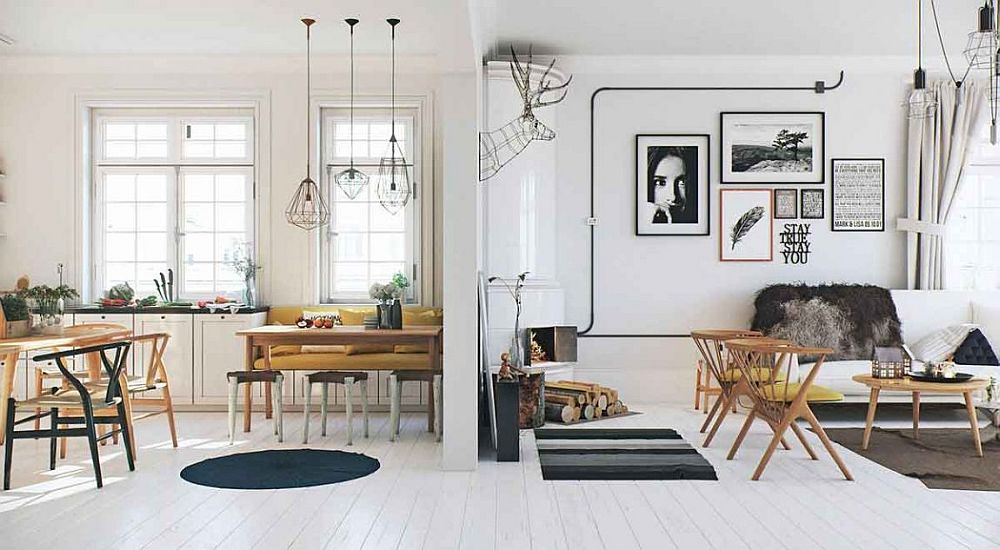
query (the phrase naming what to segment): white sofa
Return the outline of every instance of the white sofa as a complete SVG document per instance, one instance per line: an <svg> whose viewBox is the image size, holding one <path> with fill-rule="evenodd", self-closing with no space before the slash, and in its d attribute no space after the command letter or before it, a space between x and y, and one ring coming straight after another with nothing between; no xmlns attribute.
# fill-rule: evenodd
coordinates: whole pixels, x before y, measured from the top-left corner
<svg viewBox="0 0 1000 550"><path fill-rule="evenodd" d="M995 351L1000 355L1000 292L988 291L950 291L892 290L891 294L900 320L904 343L911 344L936 330L949 326L968 323L976 323L987 336ZM853 381L852 377L857 374L870 373L871 361L860 360L856 361L826 361L814 382L845 394L845 401L863 401L868 399L869 388ZM969 365L958 365L958 370L987 378L995 377L1000 381L1000 367ZM888 401L910 401L910 395L893 392L886 392L879 398ZM948 401L961 400L960 396L928 396L928 401ZM798 365L799 376L804 377L812 367L811 363ZM918 361L917 368L922 368Z"/></svg>

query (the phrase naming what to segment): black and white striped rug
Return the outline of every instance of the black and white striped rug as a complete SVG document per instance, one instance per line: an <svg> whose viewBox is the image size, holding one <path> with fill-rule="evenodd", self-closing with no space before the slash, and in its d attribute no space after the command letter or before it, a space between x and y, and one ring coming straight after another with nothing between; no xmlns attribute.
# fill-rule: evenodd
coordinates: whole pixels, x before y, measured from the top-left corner
<svg viewBox="0 0 1000 550"><path fill-rule="evenodd" d="M543 479L552 480L718 480L714 468L673 429L649 428L538 428L534 430Z"/></svg>

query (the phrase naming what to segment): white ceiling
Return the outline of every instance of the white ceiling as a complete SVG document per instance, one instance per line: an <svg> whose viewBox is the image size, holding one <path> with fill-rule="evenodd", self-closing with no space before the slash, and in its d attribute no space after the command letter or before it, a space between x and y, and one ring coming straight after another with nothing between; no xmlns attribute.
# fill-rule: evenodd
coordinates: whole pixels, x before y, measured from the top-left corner
<svg viewBox="0 0 1000 550"><path fill-rule="evenodd" d="M582 55L907 55L915 53L917 0L524 0L496 0L495 38L501 46L509 42L521 45L533 42L537 52ZM983 0L935 0L949 53L960 51L977 21L977 10ZM937 53L938 49L929 0L924 0L925 53Z"/></svg>
<svg viewBox="0 0 1000 550"><path fill-rule="evenodd" d="M397 30L397 53L405 55L435 55L451 48L462 32L468 35L468 16L462 0L89 0L0 0L0 34L6 34L18 42L12 47L0 46L0 54L287 54L304 52L305 32L301 17L314 17L312 48L319 53L342 53L349 49L349 33L344 18L355 17L360 20L355 37L356 51L361 54L387 54L389 45L389 25L384 21L388 17L398 17L402 21Z"/></svg>

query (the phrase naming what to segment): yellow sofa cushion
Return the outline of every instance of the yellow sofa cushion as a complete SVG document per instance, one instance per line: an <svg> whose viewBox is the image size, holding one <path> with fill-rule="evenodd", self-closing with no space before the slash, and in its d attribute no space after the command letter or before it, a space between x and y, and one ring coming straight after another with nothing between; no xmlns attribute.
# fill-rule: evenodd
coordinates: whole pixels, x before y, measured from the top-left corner
<svg viewBox="0 0 1000 550"><path fill-rule="evenodd" d="M798 383L788 383L786 392L786 383L780 381L779 383L763 386L761 387L764 397L770 401L782 401L789 402L795 399L802 386ZM813 384L808 388L806 396L807 402L832 402L841 401L845 398L843 394L829 388Z"/></svg>
<svg viewBox="0 0 1000 550"><path fill-rule="evenodd" d="M438 309L434 309L423 311L416 311L403 309L403 327L414 326L443 326L443 313ZM395 353L429 353L429 347L425 344L407 344L405 345L395 345Z"/></svg>
<svg viewBox="0 0 1000 550"><path fill-rule="evenodd" d="M281 345L279 346L272 346L270 350L272 357L286 355L297 354L302 352L302 346L294 345Z"/></svg>
<svg viewBox="0 0 1000 550"><path fill-rule="evenodd" d="M426 354L377 353L361 354L351 356L340 353L304 353L294 355L276 356L272 355L271 368L275 370L419 370L428 368L428 358ZM261 369L265 366L262 358L255 361L254 368Z"/></svg>
<svg viewBox="0 0 1000 550"><path fill-rule="evenodd" d="M375 308L341 308L340 313L342 323L346 326L362 326L365 316L375 316ZM346 355L352 355L378 353L393 353L393 346L389 344L366 344L364 345L349 345L345 346L345 351Z"/></svg>
<svg viewBox="0 0 1000 550"><path fill-rule="evenodd" d="M342 345L303 345L301 348L300 353L346 353L346 346Z"/></svg>

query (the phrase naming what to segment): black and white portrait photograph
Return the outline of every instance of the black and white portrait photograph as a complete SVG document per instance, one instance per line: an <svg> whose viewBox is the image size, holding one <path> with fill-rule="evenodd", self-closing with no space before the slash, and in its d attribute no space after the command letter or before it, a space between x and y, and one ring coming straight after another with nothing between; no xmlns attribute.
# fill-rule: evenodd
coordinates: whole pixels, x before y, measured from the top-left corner
<svg viewBox="0 0 1000 550"><path fill-rule="evenodd" d="M825 189L801 189L801 206L800 210L802 219L823 219L825 216L825 208L824 201Z"/></svg>
<svg viewBox="0 0 1000 550"><path fill-rule="evenodd" d="M794 188L782 188L774 190L774 215L775 219L794 219L798 217L798 190Z"/></svg>
<svg viewBox="0 0 1000 550"><path fill-rule="evenodd" d="M824 112L757 113L735 112L723 112L721 116L722 149L721 154L722 170L721 183L822 183L824 167Z"/></svg>
<svg viewBox="0 0 1000 550"><path fill-rule="evenodd" d="M663 134L636 134L636 235L709 235L709 163L710 139L707 134L689 135Z"/></svg>

